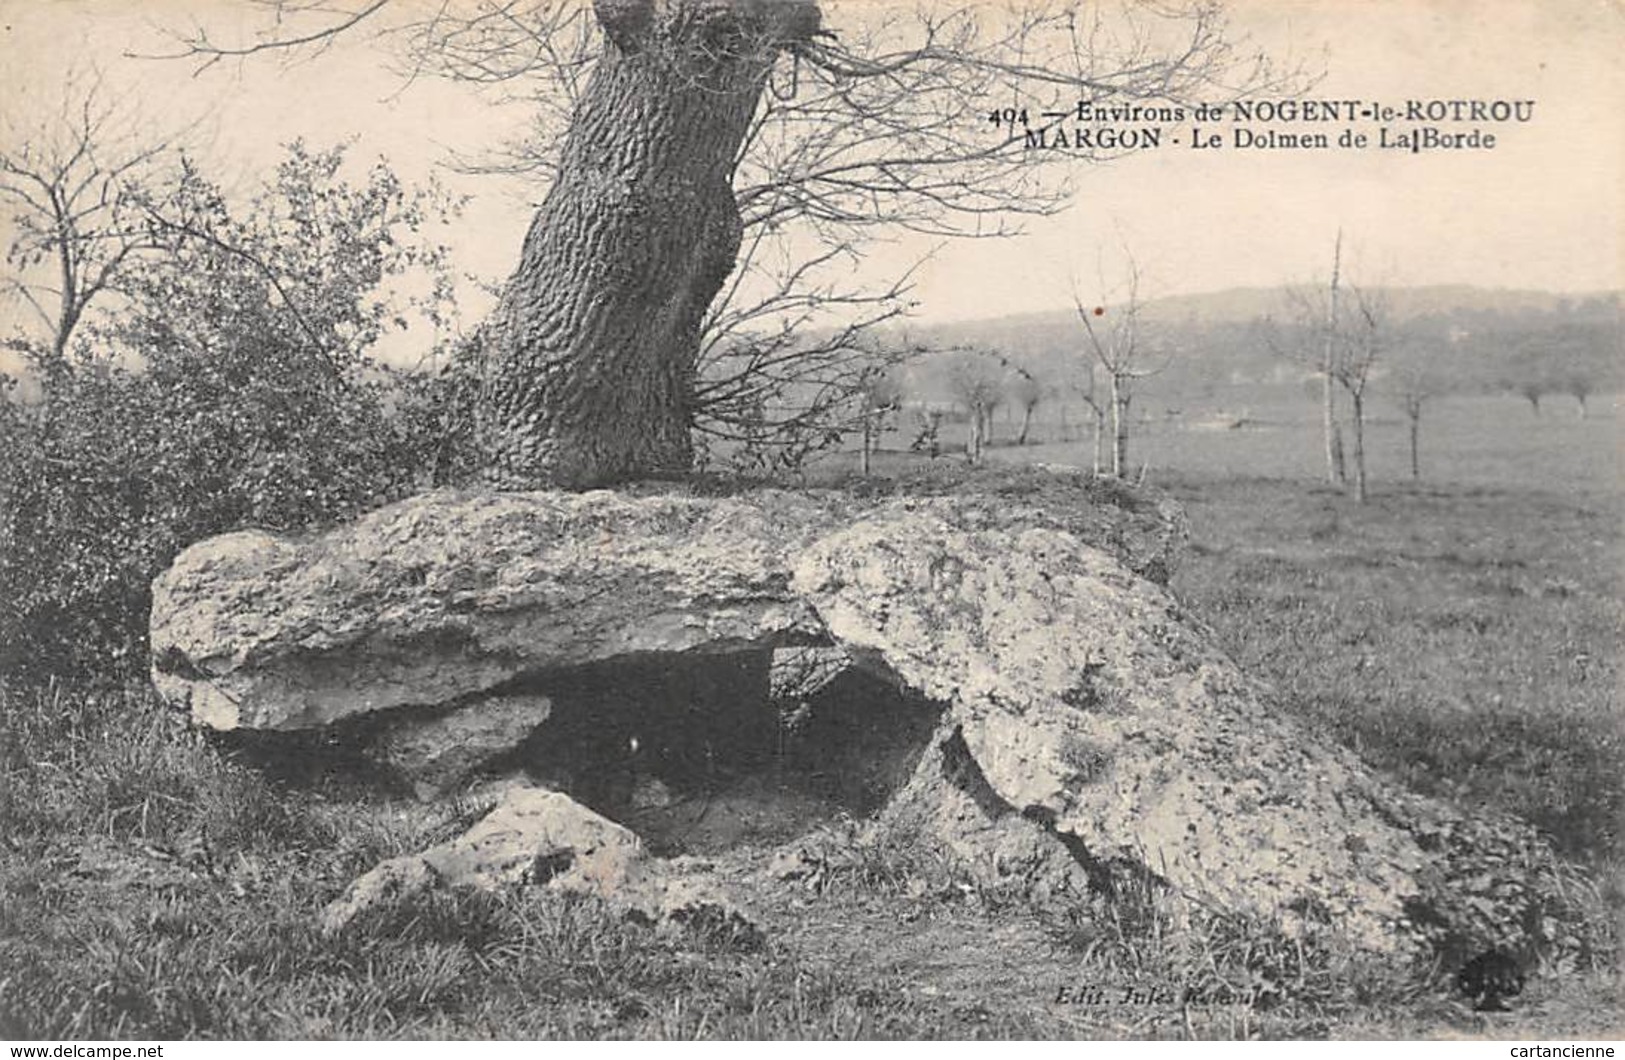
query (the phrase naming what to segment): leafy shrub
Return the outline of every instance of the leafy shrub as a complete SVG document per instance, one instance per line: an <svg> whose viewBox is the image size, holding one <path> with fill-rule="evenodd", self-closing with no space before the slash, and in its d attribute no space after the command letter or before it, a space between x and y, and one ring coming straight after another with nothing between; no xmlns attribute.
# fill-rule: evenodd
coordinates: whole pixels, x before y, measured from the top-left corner
<svg viewBox="0 0 1625 1060"><path fill-rule="evenodd" d="M43 398L36 406L0 402L0 564L0 671L109 675L143 666L151 581L184 546L210 535L246 527L293 531L342 519L412 491L426 473L435 448L436 386L375 365L367 353L384 333L405 324L391 291L408 272L429 275L431 292L416 304L436 319L448 296L441 249L423 244L422 229L452 208L438 194L408 191L382 164L356 184L341 176L344 149L313 153L296 142L262 194L238 212L193 168L147 204L163 252L120 280L126 304L104 323L83 330L72 353L58 360L38 349Z"/></svg>

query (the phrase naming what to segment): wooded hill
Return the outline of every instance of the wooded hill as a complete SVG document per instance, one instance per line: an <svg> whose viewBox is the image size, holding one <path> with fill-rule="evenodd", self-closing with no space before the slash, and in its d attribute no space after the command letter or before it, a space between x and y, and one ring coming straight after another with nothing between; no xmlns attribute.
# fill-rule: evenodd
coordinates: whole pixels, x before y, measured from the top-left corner
<svg viewBox="0 0 1625 1060"><path fill-rule="evenodd" d="M1595 394L1619 387L1625 345L1625 306L1618 291L1573 295L1452 285L1377 289L1366 293L1385 310L1385 355L1379 359L1378 374L1424 359L1439 392L1572 392L1576 386ZM1292 336L1304 331L1286 292L1280 288L1239 288L1149 301L1142 307L1142 340L1152 352L1151 364L1168 363L1152 385L1160 392L1190 394L1227 386L1294 384L1313 372L1314 348L1296 354ZM1088 360L1087 339L1074 307L973 321L917 326L896 333L897 341L932 350L975 348L1006 358L1014 375L1024 371L1055 387L1072 387ZM926 355L905 369L907 378L926 400L949 398L937 357Z"/></svg>

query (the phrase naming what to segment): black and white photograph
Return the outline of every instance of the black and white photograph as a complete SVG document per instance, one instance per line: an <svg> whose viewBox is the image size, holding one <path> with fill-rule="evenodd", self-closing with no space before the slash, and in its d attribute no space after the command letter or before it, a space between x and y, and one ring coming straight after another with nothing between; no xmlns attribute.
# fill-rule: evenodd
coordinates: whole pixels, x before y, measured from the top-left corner
<svg viewBox="0 0 1625 1060"><path fill-rule="evenodd" d="M1526 1056L1605 1057L1625 1034L1625 682L1625 5L1605 0L0 0L0 1034L11 1057L181 1057L196 1042L733 1040L1480 1041Z"/></svg>

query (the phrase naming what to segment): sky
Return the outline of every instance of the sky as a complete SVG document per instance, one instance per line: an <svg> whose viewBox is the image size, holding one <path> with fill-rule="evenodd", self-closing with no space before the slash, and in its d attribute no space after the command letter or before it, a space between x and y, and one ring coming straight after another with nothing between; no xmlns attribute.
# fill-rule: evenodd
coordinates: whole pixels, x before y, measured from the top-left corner
<svg viewBox="0 0 1625 1060"><path fill-rule="evenodd" d="M1271 55L1306 60L1325 73L1307 97L1403 105L1409 99L1535 100L1532 122L1480 126L1500 138L1495 150L1425 151L1193 150L1187 123L1170 124L1163 134L1183 141L1106 164L1077 163L1075 202L1016 238L937 244L911 239L875 248L863 267L886 276L936 247L913 292L922 321L976 318L1068 307L1074 284L1121 271L1125 247L1140 267L1145 297L1203 292L1235 286L1273 287L1325 276L1337 231L1343 231L1347 270L1368 283L1451 284L1577 292L1625 287L1625 2L1610 0L1238 0L1230 5L1234 29ZM5 117L14 118L60 99L64 72L94 62L116 94L154 130L192 124L215 174L246 188L277 159L280 143L300 135L318 144L354 137L358 156L385 155L408 178L426 178L449 151L476 152L512 132L522 115L488 104L464 87L426 79L405 87L377 47L358 37L293 68L262 59L223 64L197 77L188 63L128 57L165 49L160 29L202 23L222 39L255 9L238 0L0 0L0 61ZM494 281L512 269L532 209L523 195L488 178L447 178L473 201L453 241L460 267ZM847 0L830 12L831 23L869 0ZM1235 130L1222 122L1211 128L1229 140ZM1379 121L1357 123L1374 140ZM1472 123L1439 127L1465 132Z"/></svg>

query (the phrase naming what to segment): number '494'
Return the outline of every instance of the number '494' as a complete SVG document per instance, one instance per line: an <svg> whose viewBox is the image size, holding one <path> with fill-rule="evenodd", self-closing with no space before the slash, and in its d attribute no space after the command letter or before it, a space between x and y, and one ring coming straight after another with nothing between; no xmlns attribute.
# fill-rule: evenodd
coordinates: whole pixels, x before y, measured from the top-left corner
<svg viewBox="0 0 1625 1060"><path fill-rule="evenodd" d="M1026 108L1003 108L993 110L989 115L989 120L995 127L1008 126L1012 128L1019 124L1025 128L1029 123L1028 112Z"/></svg>

